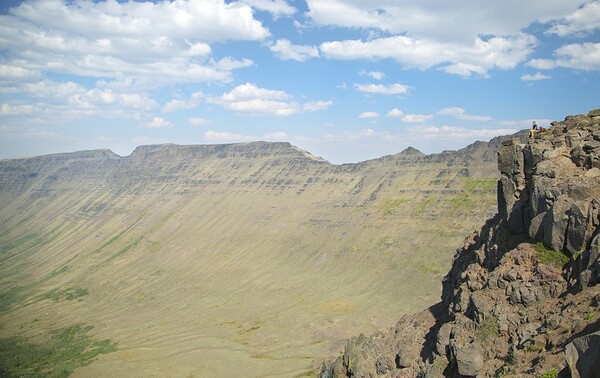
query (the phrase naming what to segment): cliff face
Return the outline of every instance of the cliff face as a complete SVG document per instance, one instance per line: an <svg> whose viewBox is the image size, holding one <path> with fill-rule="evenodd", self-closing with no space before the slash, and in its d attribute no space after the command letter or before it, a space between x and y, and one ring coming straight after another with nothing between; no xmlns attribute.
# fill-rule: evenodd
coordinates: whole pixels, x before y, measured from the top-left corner
<svg viewBox="0 0 600 378"><path fill-rule="evenodd" d="M525 143L514 140L503 141L498 149L498 165L501 175L498 185L498 214L465 240L464 246L457 251L450 271L444 279L441 302L422 312L402 318L393 329L382 331L370 337L360 336L350 340L342 354L335 361L323 364L321 376L459 377L464 376L553 376L596 377L600 368L600 260L600 109L585 115L571 116L536 134Z"/></svg>
<svg viewBox="0 0 600 378"><path fill-rule="evenodd" d="M80 376L154 376L158 373L175 376L302 376L319 368L322 357L340 349L348 338L358 332L370 333L397 320L399 315L425 308L437 300L441 278L453 260L447 245L458 245L466 234L487 218L486 211L494 208L497 178L495 148L486 143L476 143L460 151L427 156L411 148L399 154L357 164L332 165L287 143L256 143L204 146L157 145L140 147L124 158L105 150L51 155L0 162L0 340L18 335L39 342L51 339L51 331L77 324L90 324L100 339L108 338L124 347L81 369ZM73 292L82 294L72 301Z"/></svg>

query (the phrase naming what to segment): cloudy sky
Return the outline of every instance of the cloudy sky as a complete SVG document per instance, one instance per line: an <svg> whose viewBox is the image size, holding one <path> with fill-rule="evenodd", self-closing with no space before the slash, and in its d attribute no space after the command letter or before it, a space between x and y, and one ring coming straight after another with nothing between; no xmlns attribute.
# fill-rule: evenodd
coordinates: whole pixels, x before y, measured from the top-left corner
<svg viewBox="0 0 600 378"><path fill-rule="evenodd" d="M354 162L396 153L411 145L427 153L460 148L472 142L530 127L532 119L542 125L600 107L600 1L568 0L454 0L245 0L101 1L79 0L1 0L0 13L0 159L86 149L107 148L126 156L138 145L164 143L190 144L227 143L258 140L287 141L335 163Z"/></svg>

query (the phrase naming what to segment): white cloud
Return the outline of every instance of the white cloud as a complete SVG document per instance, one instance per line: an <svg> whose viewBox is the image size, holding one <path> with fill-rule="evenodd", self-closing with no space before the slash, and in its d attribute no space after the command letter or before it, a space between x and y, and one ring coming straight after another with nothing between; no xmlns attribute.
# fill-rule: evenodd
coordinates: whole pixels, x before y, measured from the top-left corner
<svg viewBox="0 0 600 378"><path fill-rule="evenodd" d="M364 112L360 114L359 114L358 118L363 119L369 119L378 118L379 116L379 114L375 112Z"/></svg>
<svg viewBox="0 0 600 378"><path fill-rule="evenodd" d="M204 118L197 117L193 117L188 119L189 124L193 126L202 126L207 125L212 123L212 121L204 119Z"/></svg>
<svg viewBox="0 0 600 378"><path fill-rule="evenodd" d="M364 76L368 76L374 79L375 80L381 80L386 77L385 73L377 71L362 71L358 73L360 74L358 75Z"/></svg>
<svg viewBox="0 0 600 378"><path fill-rule="evenodd" d="M400 118L403 122L410 123L416 123L425 122L431 119L433 115L410 114L406 114L400 110L395 108L386 113L388 117Z"/></svg>
<svg viewBox="0 0 600 378"><path fill-rule="evenodd" d="M404 113L400 110L396 108L391 109L386 115L389 117L401 117Z"/></svg>
<svg viewBox="0 0 600 378"><path fill-rule="evenodd" d="M247 136L245 135L227 132L221 132L211 130L204 132L204 139L211 141L229 141L227 142L236 141L246 141L255 140L255 138L251 136Z"/></svg>
<svg viewBox="0 0 600 378"><path fill-rule="evenodd" d="M233 111L261 115L287 116L299 113L303 111L314 111L323 110L329 107L333 103L330 101L322 101L310 102L303 104L292 100L290 96L285 91L261 88L251 83L246 83L238 86L218 97L211 97L207 99L207 102L221 105L225 108Z"/></svg>
<svg viewBox="0 0 600 378"><path fill-rule="evenodd" d="M360 140L364 138L370 138L375 137L383 135L370 128L366 128L358 131L349 132L347 131L343 131L332 133L330 133L323 135L323 139L327 141L333 141L340 142L347 141Z"/></svg>
<svg viewBox="0 0 600 378"><path fill-rule="evenodd" d="M480 129L471 129L460 127L443 125L445 126L415 126L408 129L410 133L417 136L423 140L456 141L487 140L497 136L513 134L519 130L515 129L494 129L490 128Z"/></svg>
<svg viewBox="0 0 600 378"><path fill-rule="evenodd" d="M143 127L153 129L166 128L172 128L174 125L170 122L160 117L152 117L154 118Z"/></svg>
<svg viewBox="0 0 600 378"><path fill-rule="evenodd" d="M395 84L386 85L380 84L354 84L355 87L359 92L373 94L379 94L392 95L407 94L410 88L411 87L401 84L397 83Z"/></svg>
<svg viewBox="0 0 600 378"><path fill-rule="evenodd" d="M418 123L425 122L429 120L434 116L430 115L412 114L404 114L401 119L403 122L410 123Z"/></svg>
<svg viewBox="0 0 600 378"><path fill-rule="evenodd" d="M334 102L330 100L328 101L317 101L305 103L302 108L306 111L311 112L319 111L328 109L333 103Z"/></svg>
<svg viewBox="0 0 600 378"><path fill-rule="evenodd" d="M12 80L21 81L26 81L34 79L41 77L41 72L36 70L31 70L27 69L14 65L8 65L0 64L0 79L4 81L14 81Z"/></svg>
<svg viewBox="0 0 600 378"><path fill-rule="evenodd" d="M286 39L278 39L276 43L270 46L270 50L280 59L285 60L294 60L298 61L303 62L311 58L315 58L319 57L319 52L316 46L300 45L292 45L290 41Z"/></svg>
<svg viewBox="0 0 600 378"><path fill-rule="evenodd" d="M600 2L596 1L586 3L572 13L557 21L552 27L547 30L546 34L555 34L561 37L563 37L575 34L584 34L591 33L599 29L600 29Z"/></svg>
<svg viewBox="0 0 600 378"><path fill-rule="evenodd" d="M539 72L534 73L536 74L526 74L521 76L521 80L526 81L536 81L550 79L551 77L552 76L542 74Z"/></svg>
<svg viewBox="0 0 600 378"><path fill-rule="evenodd" d="M32 123L59 123L89 117L138 119L144 113L157 107L158 103L142 92L132 92L125 88L109 87L88 89L81 85L70 81L66 82L56 82L49 79L21 84L13 88L13 92L24 98L20 103L10 101L0 115L23 116Z"/></svg>
<svg viewBox="0 0 600 378"><path fill-rule="evenodd" d="M212 66L220 70L231 71L237 69L245 68L254 65L254 62L251 60L246 58L239 60L229 57L225 57L217 61L211 58L210 62Z"/></svg>
<svg viewBox="0 0 600 378"><path fill-rule="evenodd" d="M559 2L538 1L532 2L524 2L517 0L508 0L500 2L487 2L484 7L473 1L455 2L448 2L444 0L431 0L423 2L378 0L367 1L349 0L306 0L309 10L307 14L316 25L380 30L385 33L404 34L420 39L464 43L468 43L480 35L506 36L519 34L522 30L537 21L542 23L561 18L565 15L576 11L582 2L581 0L563 0Z"/></svg>
<svg viewBox="0 0 600 378"><path fill-rule="evenodd" d="M193 93L188 100L184 100L176 99L171 100L164 105L163 110L165 112L174 112L180 110L191 109L197 107L200 103L203 97L203 93L200 91Z"/></svg>
<svg viewBox="0 0 600 378"><path fill-rule="evenodd" d="M282 141L289 140L289 136L284 132L274 132L272 133L268 133L263 136L263 139L267 141Z"/></svg>
<svg viewBox="0 0 600 378"><path fill-rule="evenodd" d="M457 107L448 107L438 111L437 114L444 115L449 115L457 119L463 120L474 121L489 121L493 119L488 116L480 116L467 114L465 110L461 108Z"/></svg>
<svg viewBox="0 0 600 378"><path fill-rule="evenodd" d="M557 68L568 68L587 71L600 71L600 43L587 42L579 44L577 43L565 45L555 50L554 54L556 58L554 59L535 59L530 61L528 65L535 68L547 70Z"/></svg>
<svg viewBox="0 0 600 378"><path fill-rule="evenodd" d="M231 81L231 69L248 66L251 62L245 59L238 61L228 58L212 66L202 63L213 52L209 43L228 40L263 40L271 34L255 17L251 6L239 3L227 3L223 0L136 2L121 3L112 1L95 2L89 1L68 2L63 0L48 1L31 0L11 9L8 15L0 16L0 47L9 53L3 64L18 67L23 70L51 72L116 79L128 77L154 85L207 81Z"/></svg>
<svg viewBox="0 0 600 378"><path fill-rule="evenodd" d="M405 68L411 68L428 69L436 66L449 73L464 76L475 74L485 77L490 69L512 69L527 58L531 53L537 42L536 38L531 35L521 33L513 36L484 38L476 37L469 43L444 42L426 39L417 39L406 35L378 38L366 41L358 40L350 40L325 42L320 45L321 52L327 58L344 60L365 59L394 59Z"/></svg>
<svg viewBox="0 0 600 378"><path fill-rule="evenodd" d="M258 10L266 11L270 13L275 17L281 16L283 15L288 16L294 14L296 11L296 9L288 4L285 0L242 0L242 2L247 4Z"/></svg>

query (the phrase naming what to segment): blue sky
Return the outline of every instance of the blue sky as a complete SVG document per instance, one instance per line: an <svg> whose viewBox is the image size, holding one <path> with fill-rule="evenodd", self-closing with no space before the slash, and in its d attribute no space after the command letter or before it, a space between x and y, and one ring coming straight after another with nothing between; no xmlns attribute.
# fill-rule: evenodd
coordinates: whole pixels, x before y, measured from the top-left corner
<svg viewBox="0 0 600 378"><path fill-rule="evenodd" d="M427 153L460 148L470 143L530 127L532 119L545 127L552 121L600 107L600 1L442 0L248 0L102 1L33 0L1 2L0 11L0 159L105 147L126 156L138 145L164 143L191 144L231 143L257 140L288 141L334 163L356 162L399 152L411 145Z"/></svg>

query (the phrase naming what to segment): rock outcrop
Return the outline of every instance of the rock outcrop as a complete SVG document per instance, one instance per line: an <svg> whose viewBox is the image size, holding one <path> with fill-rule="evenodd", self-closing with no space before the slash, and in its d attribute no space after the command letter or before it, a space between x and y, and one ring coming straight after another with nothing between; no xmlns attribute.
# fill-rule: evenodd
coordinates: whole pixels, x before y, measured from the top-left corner
<svg viewBox="0 0 600 378"><path fill-rule="evenodd" d="M451 270L444 278L441 302L422 312L402 318L394 328L367 337L363 335L349 340L342 354L333 361L324 363L320 375L324 377L354 376L359 377L441 377L558 376L593 377L598 375L600 315L600 152L600 110L595 110L586 115L569 116L562 122L554 122L549 130L537 133L524 144L519 140L504 140L498 148L498 165L501 175L498 185L498 214L466 239L464 245L456 253Z"/></svg>

